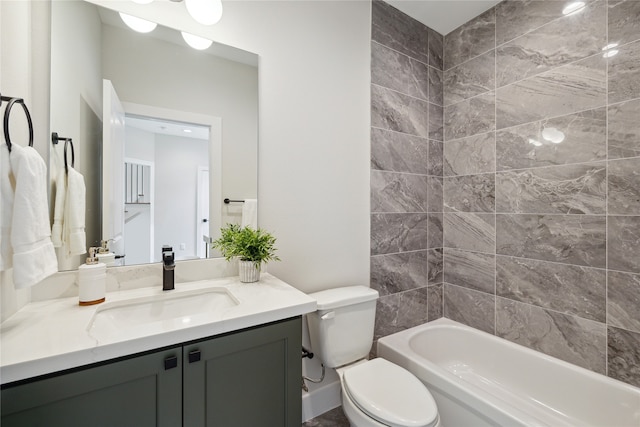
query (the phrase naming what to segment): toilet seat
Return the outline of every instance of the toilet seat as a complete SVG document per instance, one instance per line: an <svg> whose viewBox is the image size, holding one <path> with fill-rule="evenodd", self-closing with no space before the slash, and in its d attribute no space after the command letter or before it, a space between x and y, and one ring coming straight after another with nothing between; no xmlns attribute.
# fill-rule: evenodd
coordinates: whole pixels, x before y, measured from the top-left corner
<svg viewBox="0 0 640 427"><path fill-rule="evenodd" d="M381 358L377 358L346 369L343 374L343 379L344 388L355 405L367 415L385 425L392 427L430 427L436 425L438 421L438 412L436 404L428 389L412 374L403 368Z"/></svg>

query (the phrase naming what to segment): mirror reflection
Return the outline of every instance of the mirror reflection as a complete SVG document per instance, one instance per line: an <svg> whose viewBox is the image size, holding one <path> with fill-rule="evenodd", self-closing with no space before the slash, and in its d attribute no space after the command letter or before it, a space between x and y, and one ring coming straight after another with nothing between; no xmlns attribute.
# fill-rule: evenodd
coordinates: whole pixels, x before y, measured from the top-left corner
<svg viewBox="0 0 640 427"><path fill-rule="evenodd" d="M222 199L255 199L257 195L258 68L256 55L216 43L201 51L188 46L178 31L159 26L149 33L137 33L126 26L116 12L85 2L52 2L51 64L51 131L73 139L75 151L75 169L84 176L86 188L86 246L98 246L106 240L116 265L128 265L160 261L162 245L172 246L178 260L216 256L208 250L205 238L216 238L222 224L241 222L242 203L223 204ZM51 145L50 174L54 178L64 166L63 146ZM63 250L57 250L60 270L77 268L87 255L65 256ZM52 204L55 198L56 184L52 178Z"/></svg>

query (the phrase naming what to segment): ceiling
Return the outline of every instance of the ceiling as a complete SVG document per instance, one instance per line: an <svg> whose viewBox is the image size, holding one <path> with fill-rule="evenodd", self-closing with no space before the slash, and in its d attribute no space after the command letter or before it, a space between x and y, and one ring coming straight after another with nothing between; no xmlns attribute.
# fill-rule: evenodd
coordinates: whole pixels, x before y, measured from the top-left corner
<svg viewBox="0 0 640 427"><path fill-rule="evenodd" d="M497 4L501 0L385 0L386 2L441 34L445 35Z"/></svg>
<svg viewBox="0 0 640 427"><path fill-rule="evenodd" d="M126 125L151 133L176 136L196 139L209 140L209 127L187 123L137 116L127 115L126 120Z"/></svg>

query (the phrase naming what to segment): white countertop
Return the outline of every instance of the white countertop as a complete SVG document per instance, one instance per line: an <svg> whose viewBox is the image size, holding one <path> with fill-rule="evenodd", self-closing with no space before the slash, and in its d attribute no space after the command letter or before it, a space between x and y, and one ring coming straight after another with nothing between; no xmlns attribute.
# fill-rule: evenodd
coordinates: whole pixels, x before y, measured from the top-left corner
<svg viewBox="0 0 640 427"><path fill-rule="evenodd" d="M33 303L27 305L0 325L0 382L4 384L37 376L203 338L301 315L316 310L316 300L269 274L262 274L259 283L240 283L237 277L207 280L176 284L173 291L163 292L160 286L107 293L105 303L83 307L79 306L77 297L65 298ZM229 294L236 303L208 316L175 322L156 322L141 328L118 328L98 336L92 329L92 321L97 312L120 306L133 299L147 299L151 300L197 293L212 288L221 289Z"/></svg>

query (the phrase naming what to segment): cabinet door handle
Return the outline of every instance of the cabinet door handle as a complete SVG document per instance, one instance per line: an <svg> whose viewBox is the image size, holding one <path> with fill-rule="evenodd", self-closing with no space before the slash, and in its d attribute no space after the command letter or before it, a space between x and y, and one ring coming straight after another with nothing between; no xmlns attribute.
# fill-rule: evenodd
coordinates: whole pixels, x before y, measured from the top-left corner
<svg viewBox="0 0 640 427"><path fill-rule="evenodd" d="M175 356L169 356L171 357L167 357L164 361L164 366L165 370L176 368L178 364L178 358Z"/></svg>
<svg viewBox="0 0 640 427"><path fill-rule="evenodd" d="M189 363L192 363L197 362L201 360L201 354L200 350L196 349L197 350L193 350L188 353L188 359Z"/></svg>

